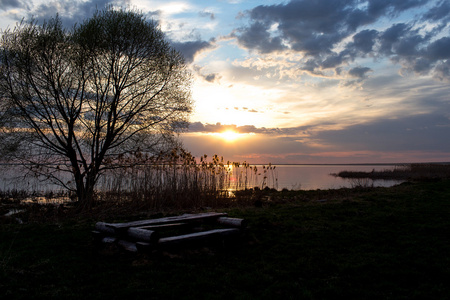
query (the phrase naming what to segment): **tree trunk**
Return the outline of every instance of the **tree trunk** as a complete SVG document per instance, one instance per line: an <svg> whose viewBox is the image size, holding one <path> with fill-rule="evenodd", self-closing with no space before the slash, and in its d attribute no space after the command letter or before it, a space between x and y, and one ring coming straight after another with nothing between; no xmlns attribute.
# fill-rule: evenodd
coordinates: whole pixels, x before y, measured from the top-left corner
<svg viewBox="0 0 450 300"><path fill-rule="evenodd" d="M79 209L83 211L87 211L91 209L94 201L94 192L95 180L96 174L92 172L88 172L85 177L80 175L76 180L77 197Z"/></svg>

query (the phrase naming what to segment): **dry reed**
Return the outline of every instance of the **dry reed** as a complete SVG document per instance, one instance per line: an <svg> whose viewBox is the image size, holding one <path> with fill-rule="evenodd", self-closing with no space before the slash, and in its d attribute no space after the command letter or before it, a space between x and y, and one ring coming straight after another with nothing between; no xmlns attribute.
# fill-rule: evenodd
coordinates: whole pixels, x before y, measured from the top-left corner
<svg viewBox="0 0 450 300"><path fill-rule="evenodd" d="M230 204L234 199L234 191L247 189L255 187L262 188L277 188L276 167L271 165L265 166L253 166L245 162L241 163L237 162L224 161L223 157L214 154L209 161L208 156L204 155L198 160L190 153L176 147L171 153L147 159L145 163L135 164L131 161L122 161L120 167L112 169L105 174L99 182L96 197L101 201L132 202L148 209L160 210L166 208L189 208L216 207Z"/></svg>

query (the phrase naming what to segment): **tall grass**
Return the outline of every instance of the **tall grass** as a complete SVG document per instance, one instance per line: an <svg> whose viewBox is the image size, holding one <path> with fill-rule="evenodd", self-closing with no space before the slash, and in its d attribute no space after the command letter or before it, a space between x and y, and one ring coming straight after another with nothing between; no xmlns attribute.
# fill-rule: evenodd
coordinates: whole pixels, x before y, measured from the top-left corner
<svg viewBox="0 0 450 300"><path fill-rule="evenodd" d="M158 210L169 208L189 208L216 207L229 204L236 199L233 192L253 188L277 188L278 181L276 167L270 164L258 166L247 163L224 161L223 157L216 155L209 157L205 155L196 159L191 153L179 148L175 148L170 152L151 157L145 157L138 152L132 157L123 157L109 165L109 169L100 177L96 187L95 200L99 203L135 204L139 207ZM42 189L42 184L26 189L31 186L29 184L21 190L16 188L0 190L0 202L6 202L17 201L21 203L29 202L42 204L68 202L76 198L70 192L62 190L54 191Z"/></svg>
<svg viewBox="0 0 450 300"><path fill-rule="evenodd" d="M190 153L178 148L169 153L148 159L145 163L136 165L129 162L123 162L123 166L109 170L99 181L97 196L100 201L133 202L152 209L159 210L166 208L194 208L227 205L234 199L233 191L254 188L277 188L276 167L271 165L265 166L252 166L245 162L241 163L237 162L224 161L223 157L214 154L209 160L207 155L203 155L199 160Z"/></svg>

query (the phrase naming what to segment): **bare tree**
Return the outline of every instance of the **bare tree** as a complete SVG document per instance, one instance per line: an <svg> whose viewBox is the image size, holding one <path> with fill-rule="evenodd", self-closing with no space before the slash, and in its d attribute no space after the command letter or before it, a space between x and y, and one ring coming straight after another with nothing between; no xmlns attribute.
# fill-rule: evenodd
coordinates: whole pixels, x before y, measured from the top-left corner
<svg viewBox="0 0 450 300"><path fill-rule="evenodd" d="M10 133L20 134L21 147L16 152L33 170L76 192L79 203L87 209L92 205L95 184L103 171L114 166L120 158L131 156L137 152L151 155L168 149L174 142L174 132L184 125L191 108L190 88L191 77L180 53L172 49L155 23L147 21L140 12L110 9L97 12L90 18L70 29L64 29L58 16L41 25L34 22L20 24L13 30L3 32L1 42L0 67L2 71L0 82L1 101L8 109L9 120L5 124ZM63 172L72 173L73 181L68 182L55 175Z"/></svg>

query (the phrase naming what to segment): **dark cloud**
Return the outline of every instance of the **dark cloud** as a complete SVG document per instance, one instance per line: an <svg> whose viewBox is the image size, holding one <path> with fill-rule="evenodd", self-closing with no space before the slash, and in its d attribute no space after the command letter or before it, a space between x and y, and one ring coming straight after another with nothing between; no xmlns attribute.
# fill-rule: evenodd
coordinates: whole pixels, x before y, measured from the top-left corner
<svg viewBox="0 0 450 300"><path fill-rule="evenodd" d="M244 126L213 124L192 123L188 132L215 133L230 129L243 133L258 133L254 135L249 135L246 141L232 146L224 146L222 140L213 140L200 135L191 135L182 137L188 149L197 155L208 153L219 153L227 157L234 157L238 159L253 157L262 162L304 162L322 156L326 162L333 162L333 156L341 152L344 161L361 161L366 163L369 159L386 161L392 155L395 162L408 158L408 154L420 158L421 153L425 153L434 157L447 157L450 152L450 140L444 137L450 136L450 119L441 112L436 113L413 115L387 119L380 119L375 121L353 125L337 130L329 130L319 127L309 126L286 128L257 128L251 125ZM363 156L358 160L358 155Z"/></svg>
<svg viewBox="0 0 450 300"><path fill-rule="evenodd" d="M237 128L239 128L235 125L222 125L221 123L211 124L204 124L200 122L194 122L189 125L189 132L213 133L215 133L222 132L228 130L233 130L238 131Z"/></svg>
<svg viewBox="0 0 450 300"><path fill-rule="evenodd" d="M199 11L199 16L204 17L210 18L212 20L216 19L215 18L215 14L213 12L205 11L201 11L200 13Z"/></svg>
<svg viewBox="0 0 450 300"><path fill-rule="evenodd" d="M423 58L419 58L414 60L409 64L414 72L418 74L424 75L428 74L430 69L431 69L432 65L430 61L430 60Z"/></svg>
<svg viewBox="0 0 450 300"><path fill-rule="evenodd" d="M410 30L403 36L393 45L392 50L397 56L404 57L416 56L420 55L420 46L427 42L428 38L419 34L417 30Z"/></svg>
<svg viewBox="0 0 450 300"><path fill-rule="evenodd" d="M341 85L349 87L359 87L365 78L366 80L367 76L368 78L367 73L372 71L373 70L367 67L354 67L348 71L348 75L353 78L357 78L353 80L348 80L341 83Z"/></svg>
<svg viewBox="0 0 450 300"><path fill-rule="evenodd" d="M71 27L76 23L80 23L88 17L92 15L96 10L100 10L112 5L122 7L130 7L131 3L131 0L125 0L121 1L117 0L90 0L86 1L76 0L54 0L45 2L35 7L29 17L42 22L51 18L58 14L61 19L64 26L67 27ZM172 45L184 55L187 62L192 62L195 55L203 50L213 48L214 46L214 39L206 41L173 42ZM1 0L2 7L7 5L12 6L18 6L22 4L19 0ZM146 17L150 19L157 18L160 13L157 11L146 12ZM214 13L202 12L205 16L207 13L210 18L214 17Z"/></svg>
<svg viewBox="0 0 450 300"><path fill-rule="evenodd" d="M318 75L322 73L317 71L316 71L319 67L319 63L321 62L315 59L310 59L306 61L301 68L303 70L309 72L309 73ZM336 63L336 61L330 61L329 64L330 66L334 66ZM338 59L337 57L332 57L333 60L333 58Z"/></svg>
<svg viewBox="0 0 450 300"><path fill-rule="evenodd" d="M318 132L313 137L322 143L330 144L339 149L351 149L354 151L363 150L384 151L435 151L450 152L450 140L445 138L450 135L450 121L448 117L438 113L402 117L394 119L382 119L364 124L355 125L339 130L334 130Z"/></svg>
<svg viewBox="0 0 450 300"><path fill-rule="evenodd" d="M321 1L292 1L286 4L266 6L262 5L255 8L251 11L250 15L252 23L248 30L244 30L239 37L239 42L243 45L249 48L254 48L263 53L272 52L286 47L281 45L281 40L287 43L293 49L297 51L303 51L310 55L315 55L329 52L332 46L342 38L346 29L346 25L342 17L348 9L348 5L354 4L353 0L341 1ZM271 37L269 31L272 25L278 23L278 31L279 36ZM250 38L251 43L247 43ZM273 47L274 43L278 47Z"/></svg>
<svg viewBox="0 0 450 300"><path fill-rule="evenodd" d="M291 137L281 137L274 135L268 136L250 135L245 138L245 142L240 141L234 144L229 144L219 138L215 139L208 136L196 135L182 135L183 145L195 156L201 156L205 154L210 155L216 153L225 158L225 160L240 162L246 161L252 163L265 163L290 162L279 159L284 157L288 154L293 153L297 153L308 154L314 151L311 147L301 141L297 138Z"/></svg>
<svg viewBox="0 0 450 300"><path fill-rule="evenodd" d="M443 0L438 3L438 4L423 15L422 20L429 21L442 21L446 22L450 20L450 2L447 0Z"/></svg>
<svg viewBox="0 0 450 300"><path fill-rule="evenodd" d="M204 74L203 69L203 68L197 65L193 65L193 68L197 75L204 80L211 83L216 82L218 82L222 77L220 74L216 73L210 73Z"/></svg>
<svg viewBox="0 0 450 300"><path fill-rule="evenodd" d="M247 12L250 23L247 27L238 29L234 34L242 47L262 53L269 53L288 49L303 53L306 57L299 62L299 68L313 75L325 75L327 69L333 69L339 74L343 66L353 63L357 58L372 57L376 59L386 57L401 65L404 70L410 70L417 74L425 74L438 72L442 77L445 73L445 60L450 58L450 40L447 23L450 19L450 5L448 1L440 1L433 7L428 9L426 0L408 0L400 1L378 0L318 0L314 1L304 0L292 0L286 3L275 5L260 5ZM367 26L385 18L393 18L406 11L420 7L429 11L423 11L420 19L397 23L384 30L367 29ZM425 26L430 23L442 22L436 26ZM338 44L341 50L336 51ZM439 40L434 38L440 35Z"/></svg>
<svg viewBox="0 0 450 300"><path fill-rule="evenodd" d="M250 27L237 36L239 43L245 47L251 49L257 50L261 53L268 53L283 50L287 48L282 45L282 41L280 37L272 37L268 31L268 26L260 22L254 22Z"/></svg>
<svg viewBox="0 0 450 300"><path fill-rule="evenodd" d="M116 5L122 7L126 7L131 4L131 0L117 1L119 0L90 0L86 1L76 0L61 0L55 1L47 1L34 8L31 17L39 21L48 20L58 14L61 19L64 26L67 27L71 27L76 23L80 23L84 20L92 15L97 10L105 9L108 5Z"/></svg>
<svg viewBox="0 0 450 300"><path fill-rule="evenodd" d="M419 34L417 30L406 29L402 31L401 37L398 38L393 42L389 44L390 49L387 50L391 53L391 59L395 62L401 63L404 70L408 71L410 70L421 75L426 75L431 72L436 78L442 76L446 73L442 73L442 65L446 65L446 60L450 58L450 37L444 37L429 43L431 36L423 36ZM386 46L388 43L384 40L382 40L382 45ZM434 74L440 72L440 75Z"/></svg>
<svg viewBox="0 0 450 300"><path fill-rule="evenodd" d="M449 81L450 77L450 62L448 59L447 61L437 64L437 66L435 68L434 77L442 81Z"/></svg>
<svg viewBox="0 0 450 300"><path fill-rule="evenodd" d="M383 15L388 15L390 16L395 15L405 10L426 4L428 0L404 0L400 1L382 0L368 0L368 14L372 16L379 17Z"/></svg>
<svg viewBox="0 0 450 300"><path fill-rule="evenodd" d="M354 30L362 26L374 23L380 18L384 16L393 17L406 10L424 5L428 0L407 0L401 1L379 0L370 0L366 1L359 1L359 4L365 5L365 9L358 8L357 4L353 9L348 11L348 15L342 17L346 17L349 29Z"/></svg>
<svg viewBox="0 0 450 300"><path fill-rule="evenodd" d="M315 1L301 0L277 5L263 5L255 7L249 13L251 23L249 27L241 29L238 39L242 46L260 51L264 53L280 50L282 41L286 42L294 50L304 52L308 55L330 53L332 48L344 38L354 33L358 27L375 22L381 16L395 14L423 4L427 1L421 0L390 1L384 0L372 0L368 1L350 0L337 1L333 0L319 0ZM269 32L273 24L278 24L278 36L272 36ZM357 7L365 2L368 6L363 10Z"/></svg>
<svg viewBox="0 0 450 300"><path fill-rule="evenodd" d="M378 31L374 30L362 30L353 36L353 43L351 43L346 47L348 48L352 48L357 51L363 54L366 54L372 52L374 46L378 35Z"/></svg>
<svg viewBox="0 0 450 300"><path fill-rule="evenodd" d="M183 54L186 60L186 62L190 63L194 61L195 55L202 51L214 48L214 40L209 41L205 41L197 40L199 41L177 42L172 42L172 46Z"/></svg>
<svg viewBox="0 0 450 300"><path fill-rule="evenodd" d="M315 72L313 71L320 66L323 69L334 68L340 66L347 59L345 53L341 53L343 54L334 54L327 56L324 60L319 63L315 62L314 60L310 60L310 64L309 69L311 72Z"/></svg>
<svg viewBox="0 0 450 300"><path fill-rule="evenodd" d="M73 24L82 22L86 17L90 16L98 9L102 9L110 5L115 5L123 7L131 4L130 0L121 1L115 0L98 0L82 1L63 0L59 1L52 1L43 3L36 7L33 12L33 17L40 21L52 18L58 13L65 27L73 26ZM208 41L200 41L202 40L183 42L172 42L172 46L183 54L187 62L190 63L194 60L195 55L204 50L214 48L214 39ZM146 15L150 18L157 17L159 12L148 12ZM209 81L214 80L213 74L209 74L204 78ZM210 17L214 16L213 14L209 13ZM6 0L12 2L15 0Z"/></svg>
<svg viewBox="0 0 450 300"><path fill-rule="evenodd" d="M449 59L450 57L450 37L444 37L432 43L427 47L427 57L431 59L432 60L438 60Z"/></svg>
<svg viewBox="0 0 450 300"><path fill-rule="evenodd" d="M432 36L428 34L422 35L419 29L414 29L412 25L404 23L397 23L388 28L384 32L379 32L375 30L363 30L353 36L353 42L346 45L346 50L342 52L347 54L352 58L347 60L350 61L357 57L362 57L370 55L377 58L382 57L390 57L395 62L402 62L410 65L419 64L424 67L425 60L421 59L427 52L423 50L429 42ZM441 50L443 45L437 45L437 49Z"/></svg>
<svg viewBox="0 0 450 300"><path fill-rule="evenodd" d="M221 77L219 75L215 73L210 73L212 74L209 74L205 76L204 77L205 80L209 82L215 82L217 78Z"/></svg>
<svg viewBox="0 0 450 300"><path fill-rule="evenodd" d="M19 8L24 6L24 4L19 0L0 0L0 9L5 10L11 8Z"/></svg>
<svg viewBox="0 0 450 300"><path fill-rule="evenodd" d="M219 123L213 124L204 124L200 122L194 122L189 125L189 132L211 133L215 133L222 132L228 130L233 130L240 133L253 133L257 134L280 135L297 135L302 132L311 128L309 126L305 126L286 128L274 128L256 127L253 125L248 125L238 126L233 124L231 125L227 125Z"/></svg>
<svg viewBox="0 0 450 300"><path fill-rule="evenodd" d="M357 67L350 69L348 73L351 76L357 78L362 79L367 77L367 73L373 70L369 69L371 68L365 67Z"/></svg>

